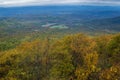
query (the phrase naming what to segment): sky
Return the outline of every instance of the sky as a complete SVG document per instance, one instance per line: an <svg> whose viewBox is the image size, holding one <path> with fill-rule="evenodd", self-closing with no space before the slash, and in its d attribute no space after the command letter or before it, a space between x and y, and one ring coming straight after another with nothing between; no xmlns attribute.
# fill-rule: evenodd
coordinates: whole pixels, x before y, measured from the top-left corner
<svg viewBox="0 0 120 80"><path fill-rule="evenodd" d="M120 3L120 0L0 0L0 6L3 7L19 6L28 6L43 5L118 5L119 7Z"/></svg>

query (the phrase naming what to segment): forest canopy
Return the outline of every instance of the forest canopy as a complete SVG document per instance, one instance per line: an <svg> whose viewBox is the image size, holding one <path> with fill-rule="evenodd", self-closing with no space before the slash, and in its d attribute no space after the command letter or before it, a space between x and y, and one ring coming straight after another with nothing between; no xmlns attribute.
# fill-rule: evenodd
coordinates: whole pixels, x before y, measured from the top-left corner
<svg viewBox="0 0 120 80"><path fill-rule="evenodd" d="M120 34L109 35L105 35L96 37L92 37L84 34L76 34L72 35L69 35L59 39L52 40L52 39L48 37L44 39L35 39L30 41L26 41L20 42L15 40L13 41L8 41L1 43L0 44L0 80L120 80ZM7 47L5 43L9 43Z"/></svg>

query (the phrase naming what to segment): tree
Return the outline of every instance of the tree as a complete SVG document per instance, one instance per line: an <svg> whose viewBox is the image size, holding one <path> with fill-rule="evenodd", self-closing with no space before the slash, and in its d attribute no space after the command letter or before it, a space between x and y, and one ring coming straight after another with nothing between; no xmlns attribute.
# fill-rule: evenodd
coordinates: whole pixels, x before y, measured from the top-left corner
<svg viewBox="0 0 120 80"><path fill-rule="evenodd" d="M120 57L119 59L120 55L120 34L118 34L114 36L113 37L109 43L107 47L109 52L110 58L110 60L113 61L111 62L116 64L120 63L119 60L120 62Z"/></svg>
<svg viewBox="0 0 120 80"><path fill-rule="evenodd" d="M70 46L67 46L70 44L67 38L68 38L70 37L65 38L67 37L63 38L62 40L58 40L58 41L54 43L56 44L53 44L51 57L52 61L51 64L52 62L52 66L50 71L51 71L50 75L51 73L51 80L69 80L69 78L71 78L74 68L73 64L72 63L72 55L70 53L70 48L69 50Z"/></svg>

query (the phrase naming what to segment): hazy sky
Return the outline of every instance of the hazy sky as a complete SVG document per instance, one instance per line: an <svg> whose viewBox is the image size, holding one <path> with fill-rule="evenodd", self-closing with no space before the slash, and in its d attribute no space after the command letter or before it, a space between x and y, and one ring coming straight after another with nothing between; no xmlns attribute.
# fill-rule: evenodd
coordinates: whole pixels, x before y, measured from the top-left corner
<svg viewBox="0 0 120 80"><path fill-rule="evenodd" d="M9 6L21 6L36 5L58 5L56 4L61 5L63 4L64 6L64 4L69 5L73 5L71 4L75 5L73 4L87 5L120 5L120 0L0 0L0 6L6 7Z"/></svg>

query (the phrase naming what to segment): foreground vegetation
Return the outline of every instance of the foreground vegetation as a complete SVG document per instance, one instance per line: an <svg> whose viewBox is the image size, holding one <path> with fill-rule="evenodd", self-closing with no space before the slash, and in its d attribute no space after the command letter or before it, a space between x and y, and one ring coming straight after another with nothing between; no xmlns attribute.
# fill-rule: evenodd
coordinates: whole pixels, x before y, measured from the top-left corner
<svg viewBox="0 0 120 80"><path fill-rule="evenodd" d="M38 39L30 41L24 41L21 43L15 41L17 40L12 41L9 45L11 45L10 47L2 46L0 46L1 51L0 54L0 80L120 80L120 34L111 35L107 35L96 37L92 37L82 34L77 34L73 35L65 36L65 37L61 39L55 39L47 38L43 40L44 39Z"/></svg>

